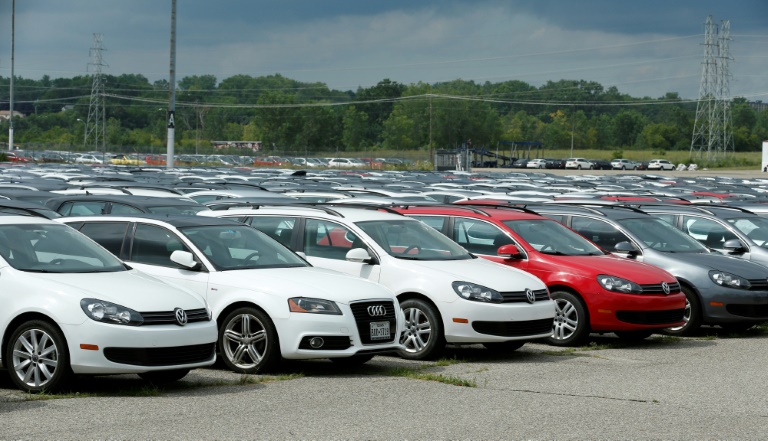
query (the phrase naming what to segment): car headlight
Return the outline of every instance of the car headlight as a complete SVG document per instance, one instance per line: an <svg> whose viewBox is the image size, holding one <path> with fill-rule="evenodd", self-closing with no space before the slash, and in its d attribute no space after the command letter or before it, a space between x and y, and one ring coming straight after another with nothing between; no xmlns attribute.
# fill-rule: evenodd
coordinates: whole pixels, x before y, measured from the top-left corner
<svg viewBox="0 0 768 441"><path fill-rule="evenodd" d="M609 291L625 293L630 293L637 294L642 293L642 288L638 284L622 278L606 275L598 275L597 280L602 287Z"/></svg>
<svg viewBox="0 0 768 441"><path fill-rule="evenodd" d="M91 298L81 299L80 305L82 309L87 316L93 320L100 322L106 323L137 326L143 324L143 318L141 314L129 308L113 303Z"/></svg>
<svg viewBox="0 0 768 441"><path fill-rule="evenodd" d="M467 282L457 281L452 283L452 286L455 292L461 297L468 300L483 302L500 303L504 300L500 293L494 290L478 284Z"/></svg>
<svg viewBox="0 0 768 441"><path fill-rule="evenodd" d="M709 272L709 276L715 284L722 286L739 289L748 289L752 286L748 280L733 274L721 271L714 270Z"/></svg>
<svg viewBox="0 0 768 441"><path fill-rule="evenodd" d="M291 312L302 313L329 314L330 315L342 315L341 311L338 307L335 302L323 299L311 298L297 297L288 299L289 309Z"/></svg>

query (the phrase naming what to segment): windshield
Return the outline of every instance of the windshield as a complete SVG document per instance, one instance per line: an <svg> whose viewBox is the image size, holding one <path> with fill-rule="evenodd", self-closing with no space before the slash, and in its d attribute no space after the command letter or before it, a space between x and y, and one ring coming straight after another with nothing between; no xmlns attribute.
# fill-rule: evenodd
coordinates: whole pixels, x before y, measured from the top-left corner
<svg viewBox="0 0 768 441"><path fill-rule="evenodd" d="M190 227L181 229L182 233L191 240L194 244L211 262L218 271L246 269L306 267L310 265L291 251L275 240L263 233L249 226L227 225Z"/></svg>
<svg viewBox="0 0 768 441"><path fill-rule="evenodd" d="M601 255L605 254L602 250L576 233L555 221L551 220L537 219L539 220L513 220L503 221L503 223L529 244L532 248L544 254L575 256Z"/></svg>
<svg viewBox="0 0 768 441"><path fill-rule="evenodd" d="M735 227L744 234L757 245L764 248L768 248L768 220L756 216L754 217L727 219L727 222Z"/></svg>
<svg viewBox="0 0 768 441"><path fill-rule="evenodd" d="M440 233L420 221L403 219L403 220L369 221L355 223L390 255L399 259L418 260L458 260L471 259L472 257L466 250Z"/></svg>
<svg viewBox="0 0 768 441"><path fill-rule="evenodd" d="M148 212L156 214L170 214L193 215L201 211L208 211L211 209L205 205L197 204L192 204L188 205L179 205L157 206L149 207L147 208Z"/></svg>
<svg viewBox="0 0 768 441"><path fill-rule="evenodd" d="M19 224L0 226L0 254L14 269L31 272L64 273L114 272L127 270L124 264L113 255L82 234L65 225L53 224Z"/></svg>
<svg viewBox="0 0 768 441"><path fill-rule="evenodd" d="M679 230L664 220L653 218L631 218L617 221L649 248L663 252L680 253L705 253L709 250L699 242Z"/></svg>

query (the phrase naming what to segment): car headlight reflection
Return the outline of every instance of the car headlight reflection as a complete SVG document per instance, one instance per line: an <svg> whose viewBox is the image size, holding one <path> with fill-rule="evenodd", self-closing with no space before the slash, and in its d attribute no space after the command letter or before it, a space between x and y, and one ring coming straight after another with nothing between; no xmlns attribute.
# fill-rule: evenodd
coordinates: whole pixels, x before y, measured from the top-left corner
<svg viewBox="0 0 768 441"><path fill-rule="evenodd" d="M81 300L80 305L85 314L94 321L106 323L137 326L143 324L143 318L141 314L129 308L117 304L97 299L87 298Z"/></svg>
<svg viewBox="0 0 768 441"><path fill-rule="evenodd" d="M502 296L499 292L481 285L469 282L456 281L451 284L455 292L461 297L468 300L474 301L494 303L500 303L504 300Z"/></svg>
<svg viewBox="0 0 768 441"><path fill-rule="evenodd" d="M748 289L752 286L748 280L733 274L721 271L710 271L709 276L712 280L712 281L718 285L731 288L742 289Z"/></svg>
<svg viewBox="0 0 768 441"><path fill-rule="evenodd" d="M642 293L642 288L637 284L628 280L619 277L607 275L598 275L597 280L602 287L609 291L625 293L630 293L637 294Z"/></svg>
<svg viewBox="0 0 768 441"><path fill-rule="evenodd" d="M290 312L303 313L326 314L331 315L342 315L341 311L335 302L327 300L314 298L297 297L288 299L289 308Z"/></svg>

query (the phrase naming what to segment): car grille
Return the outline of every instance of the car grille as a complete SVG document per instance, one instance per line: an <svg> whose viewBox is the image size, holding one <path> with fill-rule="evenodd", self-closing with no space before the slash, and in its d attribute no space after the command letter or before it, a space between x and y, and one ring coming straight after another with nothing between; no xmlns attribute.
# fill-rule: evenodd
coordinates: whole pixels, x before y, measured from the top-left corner
<svg viewBox="0 0 768 441"><path fill-rule="evenodd" d="M388 343L394 341L397 327L396 322L396 313L394 303L390 301L375 301L373 302L363 302L353 303L350 305L357 325L359 335L363 344L375 344ZM382 322L388 320L390 328L390 335L388 339L382 339L372 340L370 333L370 322ZM385 312L383 315L371 316L368 312L368 307L378 307L383 305Z"/></svg>
<svg viewBox="0 0 768 441"><path fill-rule="evenodd" d="M213 358L216 344L214 343L207 344L173 347L131 348L110 347L104 348L104 355L109 361L122 364L144 366L168 366L181 365L205 362Z"/></svg>
<svg viewBox="0 0 768 441"><path fill-rule="evenodd" d="M481 321L476 321L472 322L472 327L476 332L489 335L508 337L536 336L543 334L551 333L553 326L553 318L546 319L527 321L497 322Z"/></svg>
<svg viewBox="0 0 768 441"><path fill-rule="evenodd" d="M726 307L726 311L731 314L743 317L754 318L768 318L768 305L757 305L735 304L727 304Z"/></svg>
<svg viewBox="0 0 768 441"><path fill-rule="evenodd" d="M647 284L643 285L640 285L644 294L666 294L662 288L662 284ZM679 283L675 282L676 283L669 283L670 294L680 292L681 288Z"/></svg>
<svg viewBox="0 0 768 441"><path fill-rule="evenodd" d="M515 291L511 292L501 292L503 299L502 303L515 303L528 302L526 292L524 291ZM535 297L535 301L541 301L550 299L548 291L545 289L540 290L533 290Z"/></svg>
<svg viewBox="0 0 768 441"><path fill-rule="evenodd" d="M323 341L323 345L319 348L313 348L310 344L310 340L315 337L311 336L303 337L299 345L299 349L310 350L344 350L352 346L351 339L347 336L319 336Z"/></svg>
<svg viewBox="0 0 768 441"><path fill-rule="evenodd" d="M683 321L684 309L674 309L676 310L652 311L617 311L616 314L617 319L623 322L635 324L645 324L649 325L662 324L673 324Z"/></svg>
<svg viewBox="0 0 768 441"><path fill-rule="evenodd" d="M174 311L163 311L159 312L140 312L144 320L143 325L153 325L176 324L177 323ZM185 310L187 317L187 323L199 322L204 321L209 321L208 311L204 308L199 309Z"/></svg>
<svg viewBox="0 0 768 441"><path fill-rule="evenodd" d="M757 279L755 280L749 280L750 286L749 290L752 291L763 291L768 290L768 280L766 279Z"/></svg>

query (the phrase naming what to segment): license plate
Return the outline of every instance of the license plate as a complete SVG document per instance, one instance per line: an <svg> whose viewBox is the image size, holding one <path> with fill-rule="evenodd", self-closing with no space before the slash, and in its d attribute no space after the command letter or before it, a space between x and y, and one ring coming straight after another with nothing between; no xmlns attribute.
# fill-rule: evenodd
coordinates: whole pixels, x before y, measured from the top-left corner
<svg viewBox="0 0 768 441"><path fill-rule="evenodd" d="M370 322L370 334L371 340L390 339L390 323L387 321L383 322Z"/></svg>

